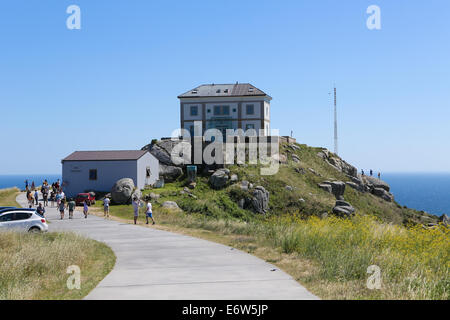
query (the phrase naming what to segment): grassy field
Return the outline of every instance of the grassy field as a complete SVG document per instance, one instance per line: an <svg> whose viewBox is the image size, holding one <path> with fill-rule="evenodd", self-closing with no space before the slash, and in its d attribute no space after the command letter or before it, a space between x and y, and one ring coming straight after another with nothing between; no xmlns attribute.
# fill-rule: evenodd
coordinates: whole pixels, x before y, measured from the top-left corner
<svg viewBox="0 0 450 320"><path fill-rule="evenodd" d="M8 189L0 189L0 206L18 206L18 203L16 202L16 198L19 192L20 192L19 189L15 188L10 188Z"/></svg>
<svg viewBox="0 0 450 320"><path fill-rule="evenodd" d="M87 295L112 269L115 263L115 255L109 247L102 243L69 233L57 233L35 234L11 232L0 232L0 300L17 300L80 299ZM70 275L66 272L68 267L76 264L81 269L81 290L68 290L66 282ZM15 189L0 190L0 206L18 206L15 200L19 190Z"/></svg>
<svg viewBox="0 0 450 320"><path fill-rule="evenodd" d="M99 242L68 233L29 234L23 233L2 233L0 235L0 300L45 300L50 299L55 300L80 299L87 295L112 269L115 263L115 255L109 247ZM79 266L81 271L81 289L69 290L66 283L70 275L66 272L68 267L74 265Z"/></svg>
<svg viewBox="0 0 450 320"><path fill-rule="evenodd" d="M323 220L313 216L305 219L299 215L274 216L246 221L230 218L219 218L202 214L168 211L161 208L160 204L166 200L164 196L160 201L154 204L154 216L157 222L156 228L190 235L222 243L240 249L274 264L291 275L313 293L324 299L449 299L450 285L450 256L449 229L444 227L426 229L418 225L410 228L383 222L371 216L357 216L350 221L332 217ZM377 265L381 270L382 286L380 290L371 290L367 288L367 268L372 265ZM131 223L133 218L132 206L111 206L111 214L119 219ZM173 194L176 188L173 184L160 193ZM144 225L145 219L142 211L137 223ZM101 214L101 204L97 203L96 211Z"/></svg>
<svg viewBox="0 0 450 320"><path fill-rule="evenodd" d="M144 191L144 195L154 192L161 198L153 202L154 214L157 223L156 228L182 233L226 244L250 253L278 266L315 294L324 299L449 299L450 283L450 246L449 229L441 226L427 228L422 226L437 222L437 217L402 206L395 202L387 202L369 193L363 193L347 187L344 196L357 210L357 216L347 220L334 217L331 212L336 200L334 196L318 188L317 184L326 180L350 181L348 177L328 164L316 154L323 149L299 145L295 150L283 144L280 150L287 155L288 162L281 166L277 175L261 176L258 166L228 166L232 174L236 174L239 181L246 180L256 186L260 185L270 192L269 210L266 215L255 214L250 210L240 208L237 203L239 199L251 197L249 193L232 184L220 190L212 190L208 182L208 176L199 175L195 189L191 190L191 196L183 190L186 184L184 177L173 183L166 183L164 188ZM382 286L380 290L371 290L367 288L368 266L377 265L381 271ZM134 218L132 206L111 206L111 214L118 219L129 222ZM175 201L183 211L171 212L161 209L163 201ZM144 213L140 213L139 224L145 224ZM101 214L101 203L97 202L95 210ZM294 162L292 158L294 153L300 162ZM328 218L321 219L322 214L327 212Z"/></svg>

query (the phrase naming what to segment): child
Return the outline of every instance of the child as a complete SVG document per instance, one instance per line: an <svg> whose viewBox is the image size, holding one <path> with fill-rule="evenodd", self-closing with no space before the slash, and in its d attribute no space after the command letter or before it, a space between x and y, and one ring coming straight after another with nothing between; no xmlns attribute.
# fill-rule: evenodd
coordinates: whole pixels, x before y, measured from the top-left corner
<svg viewBox="0 0 450 320"><path fill-rule="evenodd" d="M86 199L83 204L84 207L83 212L85 216L85 219L87 219L88 213L89 208L88 207Z"/></svg>
<svg viewBox="0 0 450 320"><path fill-rule="evenodd" d="M149 218L153 219L152 220L152 225L155 225L155 222L152 216L152 205L150 201L148 199L147 203L146 216L146 224L149 224Z"/></svg>

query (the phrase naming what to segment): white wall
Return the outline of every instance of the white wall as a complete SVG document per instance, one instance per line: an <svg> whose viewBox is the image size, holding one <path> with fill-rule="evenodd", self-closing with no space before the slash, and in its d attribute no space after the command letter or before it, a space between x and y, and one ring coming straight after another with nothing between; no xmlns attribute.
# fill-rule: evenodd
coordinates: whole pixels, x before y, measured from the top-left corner
<svg viewBox="0 0 450 320"><path fill-rule="evenodd" d="M147 153L139 159L137 163L137 181L136 185L139 189L143 189L147 185L151 185L155 183L159 178L159 162L154 156L149 153ZM146 171L147 167L150 167L151 175L149 179L146 178Z"/></svg>
<svg viewBox="0 0 450 320"><path fill-rule="evenodd" d="M132 178L136 186L137 183L137 160L132 160L128 161L64 161L62 167L63 191L70 197L74 197L79 193L91 190L96 191L109 192L117 180L124 178ZM89 180L89 169L97 169L97 180Z"/></svg>

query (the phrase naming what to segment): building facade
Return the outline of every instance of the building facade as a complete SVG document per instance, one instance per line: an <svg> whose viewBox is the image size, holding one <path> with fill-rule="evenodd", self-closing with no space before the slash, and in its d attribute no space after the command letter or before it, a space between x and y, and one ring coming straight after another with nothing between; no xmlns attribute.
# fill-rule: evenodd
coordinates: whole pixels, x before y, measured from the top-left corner
<svg viewBox="0 0 450 320"><path fill-rule="evenodd" d="M270 103L272 98L261 90L250 84L237 84L212 84L202 85L187 92L179 96L180 102L180 128L188 130L191 136L194 136L194 122L199 120L202 124L202 136L206 130L213 128L220 130L225 137L226 129L242 129L246 131L253 128L259 136L259 134L266 136L270 135Z"/></svg>
<svg viewBox="0 0 450 320"><path fill-rule="evenodd" d="M159 178L159 161L147 151L137 150L130 150L126 151L77 151L62 160L62 183L64 192L70 197L74 197L79 193L91 191L109 192L117 180L124 178L131 178L137 188L142 189L147 185L153 185Z"/></svg>

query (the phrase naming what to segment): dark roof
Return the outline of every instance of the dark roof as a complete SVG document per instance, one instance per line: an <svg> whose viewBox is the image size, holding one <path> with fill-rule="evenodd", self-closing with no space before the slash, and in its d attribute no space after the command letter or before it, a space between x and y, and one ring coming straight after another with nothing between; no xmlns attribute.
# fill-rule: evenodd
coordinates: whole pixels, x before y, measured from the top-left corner
<svg viewBox="0 0 450 320"><path fill-rule="evenodd" d="M197 87L189 91L178 96L178 98L205 97L231 97L254 96L269 96L261 90L252 85L248 83L237 83L235 84L205 84Z"/></svg>
<svg viewBox="0 0 450 320"><path fill-rule="evenodd" d="M130 160L137 160L149 151L143 150L120 150L118 151L76 151L61 161L109 161Z"/></svg>

